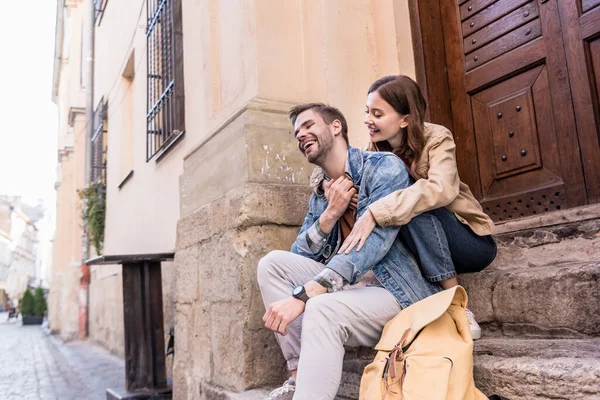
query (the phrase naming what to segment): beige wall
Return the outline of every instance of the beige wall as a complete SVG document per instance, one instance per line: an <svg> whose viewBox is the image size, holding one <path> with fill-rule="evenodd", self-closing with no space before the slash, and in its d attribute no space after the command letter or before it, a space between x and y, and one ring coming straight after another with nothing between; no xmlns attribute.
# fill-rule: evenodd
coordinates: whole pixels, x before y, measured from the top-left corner
<svg viewBox="0 0 600 400"><path fill-rule="evenodd" d="M58 155L57 182L55 186L57 191L56 228L52 251L53 257L51 270L48 317L51 330L59 334L66 340L76 339L78 328L78 297L79 277L82 253L82 237L81 204L77 191L84 186L85 134L85 120L81 111L84 104L84 89L81 83L81 64L82 50L81 45L83 17L81 1L70 1L65 9L60 11L64 19L63 29L62 57L55 71L58 76L58 86L55 93L58 110L59 133L58 138Z"/></svg>

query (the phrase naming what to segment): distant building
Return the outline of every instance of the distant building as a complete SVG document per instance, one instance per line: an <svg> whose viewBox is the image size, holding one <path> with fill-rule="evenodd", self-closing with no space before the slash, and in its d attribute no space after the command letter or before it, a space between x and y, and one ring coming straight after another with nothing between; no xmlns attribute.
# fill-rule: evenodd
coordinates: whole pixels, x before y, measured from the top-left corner
<svg viewBox="0 0 600 400"><path fill-rule="evenodd" d="M17 196L0 196L0 308L3 308L9 298L13 300L18 300L28 285L34 287L40 286L45 278L41 275L42 253L39 244L39 231L37 224L44 218L44 210L43 203L39 203L34 207L26 204Z"/></svg>

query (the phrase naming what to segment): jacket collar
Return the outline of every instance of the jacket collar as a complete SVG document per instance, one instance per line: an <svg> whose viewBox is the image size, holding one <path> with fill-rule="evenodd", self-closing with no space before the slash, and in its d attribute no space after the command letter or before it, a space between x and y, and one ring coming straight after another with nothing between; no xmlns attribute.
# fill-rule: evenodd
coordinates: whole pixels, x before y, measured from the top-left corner
<svg viewBox="0 0 600 400"><path fill-rule="evenodd" d="M348 155L346 159L345 173L350 178L351 178L355 185L359 185L362 177L363 161L362 150L348 146ZM323 170L317 166L312 173L310 180L310 187L316 195L323 195L322 184L324 180L328 179Z"/></svg>

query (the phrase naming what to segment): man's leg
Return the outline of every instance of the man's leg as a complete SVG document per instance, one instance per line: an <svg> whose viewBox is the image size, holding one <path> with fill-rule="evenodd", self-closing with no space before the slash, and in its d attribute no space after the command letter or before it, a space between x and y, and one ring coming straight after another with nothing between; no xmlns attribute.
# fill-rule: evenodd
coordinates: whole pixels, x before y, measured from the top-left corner
<svg viewBox="0 0 600 400"><path fill-rule="evenodd" d="M294 400L311 400L334 399L340 384L344 353L344 345L373 347L379 341L384 325L400 312L401 308L393 295L383 288L374 286L350 289L316 296L308 301L303 317L301 353Z"/></svg>
<svg viewBox="0 0 600 400"><path fill-rule="evenodd" d="M326 265L296 254L284 251L272 251L260 260L258 265L257 278L266 309L274 302L290 297L294 288L299 285L305 284L324 269ZM298 360L300 353L300 335L302 320L302 316L287 326L287 336L275 334L290 371L295 371L298 367Z"/></svg>

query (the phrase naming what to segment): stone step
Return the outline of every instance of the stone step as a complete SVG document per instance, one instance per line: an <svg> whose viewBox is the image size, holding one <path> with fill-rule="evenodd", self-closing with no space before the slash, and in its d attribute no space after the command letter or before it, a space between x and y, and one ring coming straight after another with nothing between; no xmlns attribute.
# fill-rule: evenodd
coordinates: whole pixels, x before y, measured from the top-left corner
<svg viewBox="0 0 600 400"><path fill-rule="evenodd" d="M600 302L600 261L588 261L542 266L516 265L510 269L500 268L493 265L478 274L467 274L459 276L459 281L465 288L469 296L469 306L486 332L495 329L501 334L510 336L567 337L583 337L600 335L600 314L597 309Z"/></svg>
<svg viewBox="0 0 600 400"><path fill-rule="evenodd" d="M475 341L474 350L474 375L476 386L487 395L498 394L513 400L559 400L600 399L600 338L574 339L536 339L500 337L496 338L485 338ZM338 399L358 399L361 375L365 367L371 362L376 352L367 348L347 348L341 385L338 394Z"/></svg>
<svg viewBox="0 0 600 400"><path fill-rule="evenodd" d="M513 400L547 399L560 400L600 399L600 338L582 339L547 339L485 338L475 342L474 371L476 386L486 394L499 394Z"/></svg>

